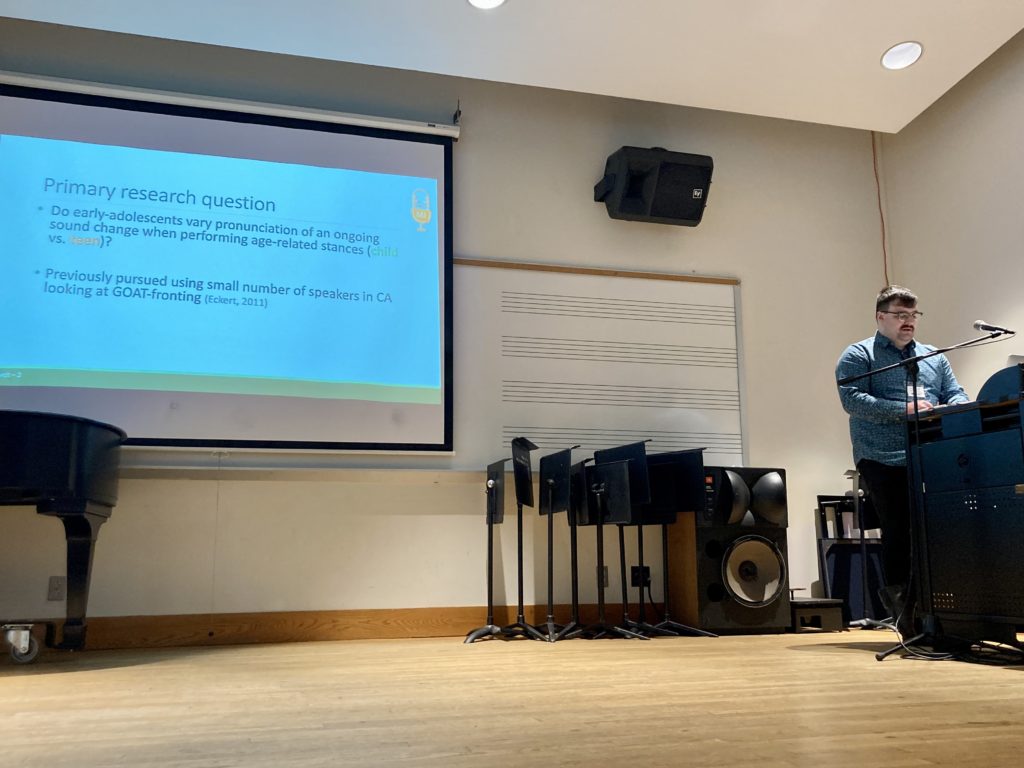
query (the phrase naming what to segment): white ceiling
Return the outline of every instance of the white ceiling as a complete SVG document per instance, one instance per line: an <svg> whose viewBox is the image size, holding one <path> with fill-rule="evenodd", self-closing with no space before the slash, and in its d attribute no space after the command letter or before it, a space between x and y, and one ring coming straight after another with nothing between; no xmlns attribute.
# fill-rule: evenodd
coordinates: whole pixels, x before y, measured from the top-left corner
<svg viewBox="0 0 1024 768"><path fill-rule="evenodd" d="M462 0L141 0L0 0L0 15L126 33L682 105L896 133L1024 27L1024 0L510 0L494 11L478 11ZM901 72L886 72L878 62L886 47L905 40L921 41L926 53L916 65Z"/></svg>

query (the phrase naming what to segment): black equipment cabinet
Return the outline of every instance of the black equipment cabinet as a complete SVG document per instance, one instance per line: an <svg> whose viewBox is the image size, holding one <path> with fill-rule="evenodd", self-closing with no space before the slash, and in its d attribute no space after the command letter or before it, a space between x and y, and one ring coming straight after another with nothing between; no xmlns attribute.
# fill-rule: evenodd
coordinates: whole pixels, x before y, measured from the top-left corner
<svg viewBox="0 0 1024 768"><path fill-rule="evenodd" d="M1021 554L1024 550L1024 447L1021 424L1024 419L1024 403L1021 398L1024 366L1015 366L996 373L982 389L977 402L945 408L908 425L912 487L916 502L917 567L922 614L936 617L941 634L974 641L985 640L1013 642L1018 629L1024 624L1024 570L1021 566Z"/></svg>

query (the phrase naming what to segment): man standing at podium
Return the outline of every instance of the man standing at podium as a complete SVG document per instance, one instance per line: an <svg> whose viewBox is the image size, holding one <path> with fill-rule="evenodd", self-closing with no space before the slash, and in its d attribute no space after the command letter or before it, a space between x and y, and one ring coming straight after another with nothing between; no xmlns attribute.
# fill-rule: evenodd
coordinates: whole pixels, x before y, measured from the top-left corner
<svg viewBox="0 0 1024 768"><path fill-rule="evenodd" d="M961 403L970 400L957 382L946 356L940 354L919 362L916 392L903 367L839 386L841 403L849 416L854 460L881 523L883 565L887 586L882 592L883 600L895 618L901 618L901 634L913 634L911 608L912 591L907 590L911 573L911 529L906 461L906 419L916 411L926 414L938 405ZM917 324L923 313L917 310L917 296L906 288L890 284L877 295L875 317L877 330L874 336L851 345L842 353L836 368L836 380L866 373L932 351L936 348L914 340Z"/></svg>

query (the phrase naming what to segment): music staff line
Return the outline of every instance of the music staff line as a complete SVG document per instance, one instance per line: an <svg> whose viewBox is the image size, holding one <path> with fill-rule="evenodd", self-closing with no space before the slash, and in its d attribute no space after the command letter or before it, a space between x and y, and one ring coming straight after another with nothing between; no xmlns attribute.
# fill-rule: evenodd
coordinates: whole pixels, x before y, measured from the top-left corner
<svg viewBox="0 0 1024 768"><path fill-rule="evenodd" d="M632 442L648 441L647 448L652 452L696 449L703 448L712 453L742 455L742 436L737 433L719 433L624 430L572 427L555 427L532 425L504 425L502 429L502 442L506 444L517 436L526 435L541 449L557 449L570 444L579 444L581 450L591 451Z"/></svg>
<svg viewBox="0 0 1024 768"><path fill-rule="evenodd" d="M511 357L579 361L733 368L737 368L737 353L735 348L725 348L669 344L546 337L502 336L501 350L504 357Z"/></svg>
<svg viewBox="0 0 1024 768"><path fill-rule="evenodd" d="M735 312L732 307L643 300L502 291L500 304L502 312L539 315L561 316L668 323L684 323L726 326L735 325Z"/></svg>
<svg viewBox="0 0 1024 768"><path fill-rule="evenodd" d="M525 402L555 404L578 404L612 406L692 408L739 411L739 393L735 390L698 389L633 385L601 384L586 382L566 382L502 380L502 402Z"/></svg>

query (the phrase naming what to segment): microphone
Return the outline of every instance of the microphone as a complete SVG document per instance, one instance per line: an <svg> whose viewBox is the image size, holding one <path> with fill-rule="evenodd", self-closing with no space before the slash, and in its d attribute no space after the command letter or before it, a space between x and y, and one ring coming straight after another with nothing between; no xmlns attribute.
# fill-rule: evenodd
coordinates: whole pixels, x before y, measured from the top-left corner
<svg viewBox="0 0 1024 768"><path fill-rule="evenodd" d="M974 329L981 331L988 332L1010 334L1015 334L1015 331L1013 330L995 325L989 324L981 320L976 320L973 325Z"/></svg>

